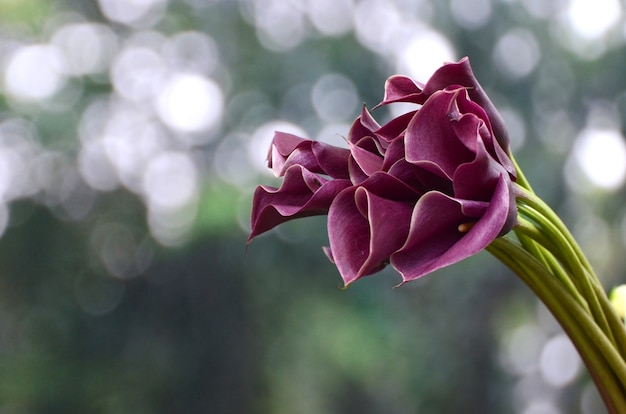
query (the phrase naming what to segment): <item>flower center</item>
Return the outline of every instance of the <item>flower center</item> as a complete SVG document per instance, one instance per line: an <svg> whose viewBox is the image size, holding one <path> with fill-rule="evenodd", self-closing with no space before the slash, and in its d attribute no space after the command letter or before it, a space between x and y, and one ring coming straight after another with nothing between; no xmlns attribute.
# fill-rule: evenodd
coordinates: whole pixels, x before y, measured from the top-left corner
<svg viewBox="0 0 626 414"><path fill-rule="evenodd" d="M475 222L466 222L468 223L463 223L458 226L457 228L460 233L466 233L470 231L474 226L477 223Z"/></svg>

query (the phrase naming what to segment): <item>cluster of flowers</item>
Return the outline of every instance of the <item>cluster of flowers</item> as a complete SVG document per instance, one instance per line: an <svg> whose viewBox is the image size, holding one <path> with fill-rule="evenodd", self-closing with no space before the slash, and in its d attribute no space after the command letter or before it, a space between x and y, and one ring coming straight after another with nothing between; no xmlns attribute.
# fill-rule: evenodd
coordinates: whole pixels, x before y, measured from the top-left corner
<svg viewBox="0 0 626 414"><path fill-rule="evenodd" d="M361 277L374 273L391 263L406 282L466 258L485 249L515 272L550 310L568 334L584 359L610 414L626 413L626 332L623 319L623 289L614 291L614 305L609 299L591 265L567 228L555 212L536 195L514 160L503 120L475 78L467 58L458 62L444 65L423 85L403 76L393 76L386 82L384 99L379 106L400 102L415 103L415 109L380 126L365 108L353 124L346 139L348 148L341 148L279 132L275 134L268 159L270 168L284 180L279 188L259 186L253 196L250 239L286 221L307 216L328 214L329 247L324 251L336 265L346 285Z"/></svg>
<svg viewBox="0 0 626 414"><path fill-rule="evenodd" d="M328 232L330 247L324 249L331 261L335 263L346 285L363 276L377 272L390 263L402 276L404 283L473 255L510 230L516 223L517 213L513 183L516 178L515 168L509 156L509 141L502 118L474 76L468 58L444 65L423 85L403 76L393 76L386 81L384 99L378 106L401 102L415 103L415 109L380 126L365 108L353 124L346 139L348 148L342 148L276 131L267 162L277 177L285 177L280 188L259 186L254 195L251 221L252 229L250 239L286 221L307 216L328 214Z"/></svg>

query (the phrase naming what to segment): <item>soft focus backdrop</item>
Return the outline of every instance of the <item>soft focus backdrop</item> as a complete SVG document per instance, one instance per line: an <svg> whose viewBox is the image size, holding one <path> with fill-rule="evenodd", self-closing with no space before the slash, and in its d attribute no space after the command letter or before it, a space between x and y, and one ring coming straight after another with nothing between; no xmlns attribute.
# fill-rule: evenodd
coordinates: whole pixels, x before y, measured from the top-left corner
<svg viewBox="0 0 626 414"><path fill-rule="evenodd" d="M394 290L401 278L389 271L359 281L346 290L320 248L327 243L323 217L289 223L246 246L251 195L255 185L277 183L264 168L267 149L275 128L340 145L363 103L371 108L382 99L384 79L399 72L423 81L442 63L469 55L477 76L507 120L518 160L541 196L554 206L574 231L608 287L626 282L625 140L626 104L626 12L620 0L145 0L0 0L0 413L159 413L394 414L443 413L596 414L604 411L573 347L545 310L513 275L485 253ZM373 114L382 122L392 115L380 109Z"/></svg>

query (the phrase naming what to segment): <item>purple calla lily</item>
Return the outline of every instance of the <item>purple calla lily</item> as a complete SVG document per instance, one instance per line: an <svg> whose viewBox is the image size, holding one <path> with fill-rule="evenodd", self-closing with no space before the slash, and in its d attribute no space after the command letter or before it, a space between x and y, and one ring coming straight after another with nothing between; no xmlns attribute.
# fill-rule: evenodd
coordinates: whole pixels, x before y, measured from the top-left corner
<svg viewBox="0 0 626 414"><path fill-rule="evenodd" d="M489 98L476 78L470 65L469 58L465 57L458 62L445 64L434 73L426 84L422 85L403 75L395 75L386 80L384 100L378 106L396 102L408 102L422 104L436 91L445 89L451 86L460 86L467 89L470 99L484 110L487 114L494 132L495 137L503 148L507 151L509 150L509 139L507 129L501 116Z"/></svg>
<svg viewBox="0 0 626 414"><path fill-rule="evenodd" d="M324 250L338 269L346 285L361 277L375 273L390 263L401 275L404 283L473 255L510 230L516 223L517 211L512 187L516 172L508 155L508 135L499 114L476 80L467 59L441 67L424 86L406 77L394 76L387 81L383 105L399 102L417 103L416 110L395 118L380 126L365 108L353 124L347 138L348 150L278 132L275 136L269 155L269 165L277 176L285 176L279 189L263 186L257 188L253 202L251 239L285 221L306 216L328 214L329 247Z"/></svg>

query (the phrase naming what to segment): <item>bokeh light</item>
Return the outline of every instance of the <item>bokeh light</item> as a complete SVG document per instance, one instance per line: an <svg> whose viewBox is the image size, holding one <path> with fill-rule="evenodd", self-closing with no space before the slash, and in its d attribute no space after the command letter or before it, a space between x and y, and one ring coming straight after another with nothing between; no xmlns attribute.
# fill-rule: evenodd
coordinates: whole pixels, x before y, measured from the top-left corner
<svg viewBox="0 0 626 414"><path fill-rule="evenodd" d="M184 31L173 35L167 39L163 46L163 58L173 70L209 75L214 72L219 65L220 59L217 45L214 39L204 33L196 31Z"/></svg>
<svg viewBox="0 0 626 414"><path fill-rule="evenodd" d="M578 166L589 180L597 187L607 190L614 190L620 187L626 178L626 144L623 137L619 131L606 129L593 129L584 129L577 138L574 148L573 156ZM572 183L573 187L576 188L576 184Z"/></svg>
<svg viewBox="0 0 626 414"><path fill-rule="evenodd" d="M566 12L567 20L573 30L579 35L584 38L591 39L596 39L606 34L606 32L619 22L622 14L622 6L618 0L595 0L591 2L583 0L570 0Z"/></svg>
<svg viewBox="0 0 626 414"><path fill-rule="evenodd" d="M253 17L259 41L267 49L278 52L285 52L297 46L304 40L306 33L306 28L303 11L299 0L291 0L287 1L275 0L258 0L252 2Z"/></svg>
<svg viewBox="0 0 626 414"><path fill-rule="evenodd" d="M539 44L534 35L528 30L516 28L509 31L502 36L498 41L494 49L493 58L496 65L504 75L512 79L518 79L528 76L536 67L540 61L541 53Z"/></svg>
<svg viewBox="0 0 626 414"><path fill-rule="evenodd" d="M40 44L20 47L11 55L4 72L4 82L7 93L12 97L20 101L37 102L51 97L62 88L66 80L64 73L66 63L59 48L51 45Z"/></svg>
<svg viewBox="0 0 626 414"><path fill-rule="evenodd" d="M536 370L538 366L538 362L541 350L546 340L546 334L537 324L524 324L515 329L506 340L506 348L502 356L502 362L505 368L511 371L513 374L521 376L530 374Z"/></svg>
<svg viewBox="0 0 626 414"><path fill-rule="evenodd" d="M95 74L105 72L110 65L110 61L117 51L118 43L118 38L111 28L103 24L95 23L75 23L65 25L59 28L52 36L51 43L57 47L62 51L65 58L66 66L66 70L70 76L79 76Z"/></svg>
<svg viewBox="0 0 626 414"><path fill-rule="evenodd" d="M210 79L194 74L174 74L168 78L160 91L156 101L157 111L162 120L171 128L184 132L200 132L215 128L222 118L223 106L223 94L215 82Z"/></svg>
<svg viewBox="0 0 626 414"><path fill-rule="evenodd" d="M329 73L317 80L313 87L311 95L313 106L320 119L327 122L348 121L355 117L359 101L355 85L346 77L340 74Z"/></svg>
<svg viewBox="0 0 626 414"><path fill-rule="evenodd" d="M348 33L352 28L352 18L354 11L355 4L354 0L308 0L307 5L307 9L309 17L315 28L324 35L331 36L340 36Z"/></svg>
<svg viewBox="0 0 626 414"><path fill-rule="evenodd" d="M492 4L491 0L450 0L450 6L452 15L456 22L462 27L466 29L472 30L480 28L486 25L491 17L492 13Z"/></svg>
<svg viewBox="0 0 626 414"><path fill-rule="evenodd" d="M148 164L145 171L143 179L143 185L144 193L150 207L157 210L177 210L191 203L197 197L197 170L192 160L185 153L168 152L164 152L153 158Z"/></svg>
<svg viewBox="0 0 626 414"><path fill-rule="evenodd" d="M167 0L98 0L99 7L104 15L111 21L124 24L131 26L145 26L154 24L163 17L165 11L167 6Z"/></svg>
<svg viewBox="0 0 626 414"><path fill-rule="evenodd" d="M164 82L167 72L162 56L150 47L142 46L126 46L116 57L111 69L111 79L116 90L121 96L130 100L139 101L150 99L156 95L160 85Z"/></svg>
<svg viewBox="0 0 626 414"><path fill-rule="evenodd" d="M412 77L420 82L426 82L436 69L446 62L457 61L456 53L451 43L445 36L438 32L427 28L421 28L408 40L404 49L400 51L397 66L397 71Z"/></svg>
<svg viewBox="0 0 626 414"><path fill-rule="evenodd" d="M556 387L562 387L574 381L582 368L582 363L576 349L569 338L564 334L560 334L550 339L545 345L542 351L540 359L540 366L542 375L545 381L549 384Z"/></svg>

